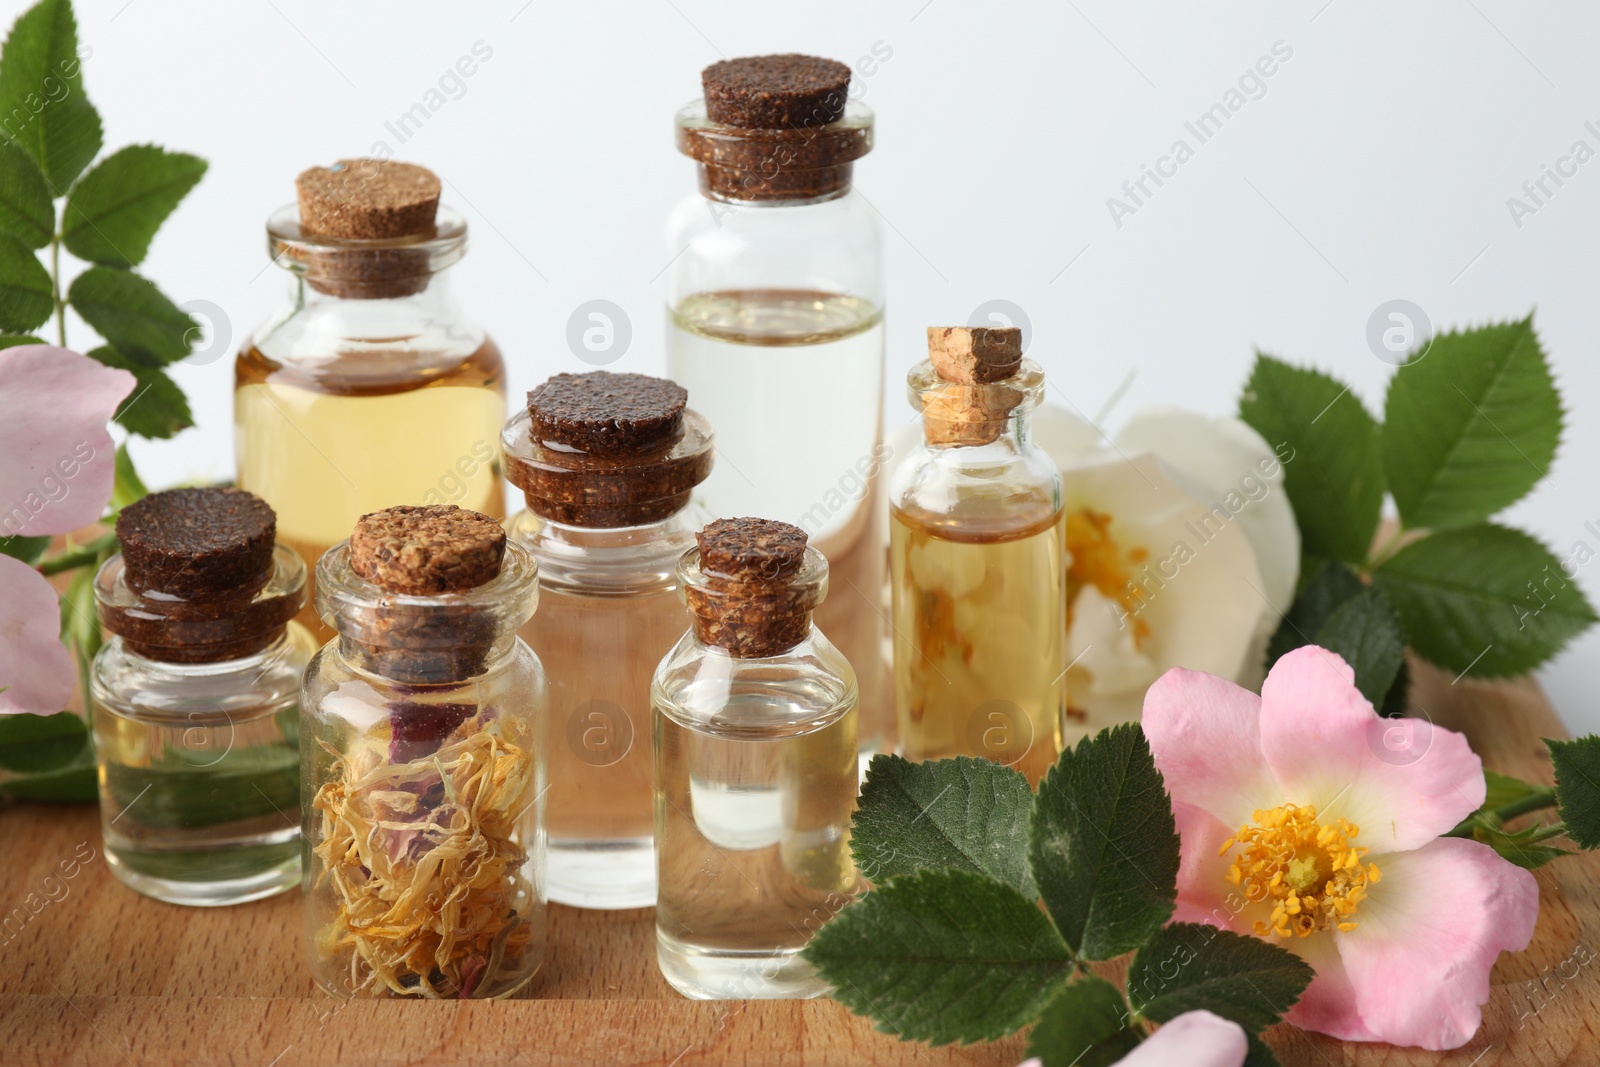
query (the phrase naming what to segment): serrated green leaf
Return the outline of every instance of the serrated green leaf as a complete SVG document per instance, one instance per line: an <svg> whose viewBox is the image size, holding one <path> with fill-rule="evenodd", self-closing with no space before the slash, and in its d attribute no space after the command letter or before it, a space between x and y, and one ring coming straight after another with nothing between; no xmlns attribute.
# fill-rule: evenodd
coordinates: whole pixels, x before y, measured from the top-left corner
<svg viewBox="0 0 1600 1067"><path fill-rule="evenodd" d="M1303 584L1299 593L1269 642L1267 657L1268 667L1290 651L1314 642L1319 630L1338 607L1367 588L1352 569L1340 562L1324 560Z"/></svg>
<svg viewBox="0 0 1600 1067"><path fill-rule="evenodd" d="M1439 529L1477 523L1521 498L1544 476L1555 453L1562 426L1560 398L1529 316L1525 320L1438 335L1422 358L1399 368L1388 389L1382 440L1385 471L1403 522L1407 527Z"/></svg>
<svg viewBox="0 0 1600 1067"><path fill-rule="evenodd" d="M1307 555L1359 563L1365 559L1376 530L1385 489L1378 426L1361 402L1341 382L1321 372L1298 368L1260 353L1240 403L1240 416L1284 456L1283 445L1293 450L1284 461L1285 487L1301 533L1303 550Z"/></svg>
<svg viewBox="0 0 1600 1067"><path fill-rule="evenodd" d="M1494 818L1478 813L1469 818L1473 840L1491 846L1503 858L1516 865L1530 870L1537 869L1557 858L1571 854L1568 850L1542 844L1543 842L1563 836L1567 831L1563 825L1535 824L1519 831L1506 831Z"/></svg>
<svg viewBox="0 0 1600 1067"><path fill-rule="evenodd" d="M150 282L130 272L97 266L88 269L73 280L67 301L79 315L121 354L154 367L161 367L181 359L188 354L191 342L201 336L201 329L193 319L178 308Z"/></svg>
<svg viewBox="0 0 1600 1067"><path fill-rule="evenodd" d="M0 234L0 329L18 333L29 331L48 321L55 308L50 275L32 251L14 237Z"/></svg>
<svg viewBox="0 0 1600 1067"><path fill-rule="evenodd" d="M163 370L129 358L107 346L101 346L87 353L90 357L107 366L127 370L135 375L138 384L115 412L114 420L133 434L151 439L166 439L195 424L186 398L180 387Z"/></svg>
<svg viewBox="0 0 1600 1067"><path fill-rule="evenodd" d="M1042 1067L1111 1067L1133 1050L1141 1041L1140 1032L1128 1028L1128 1010L1121 992L1109 982L1091 975L1084 975L1061 990L1045 1009L1030 1034L1028 1055L1042 1059Z"/></svg>
<svg viewBox="0 0 1600 1067"><path fill-rule="evenodd" d="M1075 749L1065 750L1038 786L1031 818L1029 855L1035 881L1063 939L1084 959L1108 960L1142 945L1173 914L1180 851L1171 805L1145 736L1136 724L1123 724L1081 741Z"/></svg>
<svg viewBox="0 0 1600 1067"><path fill-rule="evenodd" d="M1482 806L1484 810L1493 811L1524 800L1542 791L1545 787L1485 768L1484 772L1486 787L1486 797Z"/></svg>
<svg viewBox="0 0 1600 1067"><path fill-rule="evenodd" d="M1586 850L1600 847L1600 737L1588 735L1572 741L1546 740L1556 772L1560 815L1572 840Z"/></svg>
<svg viewBox="0 0 1600 1067"><path fill-rule="evenodd" d="M1380 706L1391 687L1404 660L1405 636L1398 613L1381 590L1369 587L1339 605L1317 631L1315 643L1341 656L1354 670L1356 687L1376 707Z"/></svg>
<svg viewBox="0 0 1600 1067"><path fill-rule="evenodd" d="M27 345L47 344L47 342L35 336L16 334L0 334L0 350L12 347Z"/></svg>
<svg viewBox="0 0 1600 1067"><path fill-rule="evenodd" d="M990 760L962 757L916 764L894 755L877 755L871 761L852 824L851 847L860 872L875 883L917 870L952 868L983 872L1006 882L1030 898L1037 897L1027 859L1028 829L1032 792L1024 775Z"/></svg>
<svg viewBox="0 0 1600 1067"><path fill-rule="evenodd" d="M1127 999L1142 1016L1163 1023L1189 1011L1203 1009L1237 1023L1252 1035L1278 1022L1304 991L1313 976L1312 968L1295 954L1265 941L1202 924L1178 923L1164 928L1136 953L1127 973Z"/></svg>
<svg viewBox="0 0 1600 1067"><path fill-rule="evenodd" d="M35 537L15 536L0 537L0 555L6 555L32 565L36 564L43 555L51 540L49 535Z"/></svg>
<svg viewBox="0 0 1600 1067"><path fill-rule="evenodd" d="M1545 661L1597 618L1581 591L1563 572L1561 563L1537 541L1518 530L1487 524L1434 533L1403 548L1374 572L1374 582L1388 595L1404 621L1409 644L1421 656L1452 671L1480 677L1501 677L1527 672Z"/></svg>
<svg viewBox="0 0 1600 1067"><path fill-rule="evenodd" d="M37 163L56 196L62 195L98 152L102 143L102 122L83 90L76 24L70 0L42 0L16 19L0 53L0 131L6 139L26 150Z"/></svg>
<svg viewBox="0 0 1600 1067"><path fill-rule="evenodd" d="M1281 1067L1280 1062L1273 1051L1258 1034L1249 1034L1247 1038L1248 1044L1247 1055L1242 1067Z"/></svg>
<svg viewBox="0 0 1600 1067"><path fill-rule="evenodd" d="M1070 952L1037 904L1014 888L988 876L964 870L926 870L896 878L843 909L814 936L801 954L833 987L832 996L854 1013L875 1019L878 1030L936 1045L997 1039L1018 1030L1034 1019L1074 969Z"/></svg>
<svg viewBox="0 0 1600 1067"><path fill-rule="evenodd" d="M86 746L88 734L83 719L65 711L46 716L25 714L0 716L0 769L30 774L56 770L68 764Z"/></svg>
<svg viewBox="0 0 1600 1067"><path fill-rule="evenodd" d="M98 785L96 761L91 746L85 746L75 759L60 768L0 782L0 798L50 803L92 803L98 800Z"/></svg>
<svg viewBox="0 0 1600 1067"><path fill-rule="evenodd" d="M49 188L36 162L27 152L13 144L0 143L0 232L16 237L26 247L36 249L48 245L55 231L55 215Z"/></svg>
<svg viewBox="0 0 1600 1067"><path fill-rule="evenodd" d="M63 238L67 249L82 259L108 266L126 268L141 263L158 228L206 172L207 162L189 154L171 153L152 145L134 145L122 149L100 161L82 177L70 194L64 211Z"/></svg>

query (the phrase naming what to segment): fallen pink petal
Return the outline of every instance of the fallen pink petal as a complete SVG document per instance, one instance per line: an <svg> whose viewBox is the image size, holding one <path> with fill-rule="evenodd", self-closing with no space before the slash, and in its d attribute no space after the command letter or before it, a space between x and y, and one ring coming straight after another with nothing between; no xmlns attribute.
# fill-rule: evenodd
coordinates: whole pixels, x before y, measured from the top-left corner
<svg viewBox="0 0 1600 1067"><path fill-rule="evenodd" d="M68 533L99 520L113 487L115 449L106 425L137 383L130 372L105 366L74 351L47 345L23 345L0 350L0 492L0 536L36 536Z"/></svg>
<svg viewBox="0 0 1600 1067"><path fill-rule="evenodd" d="M53 714L65 708L73 693L75 673L71 655L59 638L60 620L57 595L47 581L26 563L0 554L0 714Z"/></svg>

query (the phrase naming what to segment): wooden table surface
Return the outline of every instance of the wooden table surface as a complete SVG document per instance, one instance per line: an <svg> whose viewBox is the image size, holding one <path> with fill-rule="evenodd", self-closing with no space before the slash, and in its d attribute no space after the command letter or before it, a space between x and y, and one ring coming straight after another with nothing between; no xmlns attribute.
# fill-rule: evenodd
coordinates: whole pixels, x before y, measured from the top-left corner
<svg viewBox="0 0 1600 1067"><path fill-rule="evenodd" d="M953 1064L1016 1065L1025 1055L1021 1037L989 1045L931 1049L882 1034L830 1001L692 1002L679 997L656 973L650 911L597 913L552 906L550 955L544 970L524 997L504 1002L337 1002L316 993L299 958L299 895L225 909L187 909L145 899L117 883L105 866L95 809L25 805L0 812L0 908L31 914L25 926L0 929L0 1065L240 1065L246 1067L485 1064L582 1065ZM1287 1067L1454 1065L1458 1067L1593 1067L1600 1062L1600 958L1600 855L1561 860L1539 872L1541 915L1533 948L1501 958L1483 1030L1466 1047L1448 1055L1370 1045L1347 1045L1280 1026L1268 1036ZM1564 736L1555 716L1532 682L1450 684L1449 678L1416 664L1413 707L1439 725L1464 730L1490 767L1525 777L1552 780L1541 736ZM67 880L58 865L93 852Z"/></svg>

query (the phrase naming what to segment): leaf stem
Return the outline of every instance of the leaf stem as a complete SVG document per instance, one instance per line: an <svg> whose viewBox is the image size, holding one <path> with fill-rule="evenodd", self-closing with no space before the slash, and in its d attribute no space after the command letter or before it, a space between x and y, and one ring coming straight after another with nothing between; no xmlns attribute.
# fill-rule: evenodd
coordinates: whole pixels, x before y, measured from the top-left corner
<svg viewBox="0 0 1600 1067"><path fill-rule="evenodd" d="M1483 817L1493 821L1499 827L1511 820L1528 813L1557 806L1559 799L1555 788L1547 786L1538 786L1527 795L1496 809L1476 812L1466 818L1445 836L1472 838L1477 818Z"/></svg>
<svg viewBox="0 0 1600 1067"><path fill-rule="evenodd" d="M52 296L54 301L58 340L58 345L63 348L67 347L65 317L65 304L61 296L60 269L60 249L62 241L59 224L56 232L51 238L51 268Z"/></svg>
<svg viewBox="0 0 1600 1067"><path fill-rule="evenodd" d="M102 552L115 547L117 539L115 533L108 533L94 540L66 551L59 555L39 563L37 569L42 575L50 576L91 564L99 563Z"/></svg>

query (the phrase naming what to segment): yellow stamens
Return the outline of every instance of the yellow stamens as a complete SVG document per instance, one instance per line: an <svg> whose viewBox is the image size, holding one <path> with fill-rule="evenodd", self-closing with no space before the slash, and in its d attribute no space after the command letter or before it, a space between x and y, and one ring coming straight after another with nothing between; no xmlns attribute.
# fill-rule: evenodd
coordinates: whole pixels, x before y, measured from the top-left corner
<svg viewBox="0 0 1600 1067"><path fill-rule="evenodd" d="M1092 585L1104 596L1120 605L1131 622L1136 647L1151 633L1148 623L1139 617L1152 593L1134 582L1131 567L1146 563L1149 558L1148 550L1139 546L1126 550L1121 549L1111 532L1113 516L1088 508L1067 513L1065 524L1065 546L1071 558L1067 574L1067 598L1068 610L1082 588Z"/></svg>
<svg viewBox="0 0 1600 1067"><path fill-rule="evenodd" d="M1256 920L1253 925L1257 936L1305 937L1316 931L1334 929L1347 933L1359 926L1352 918L1369 885L1379 882L1381 874L1376 864L1360 862L1369 850L1352 844L1360 829L1341 818L1319 824L1315 807L1289 804L1253 812L1253 822L1242 827L1218 852L1225 856L1236 844L1239 850L1228 869L1227 881L1244 887L1247 900L1271 905L1270 920Z"/></svg>

